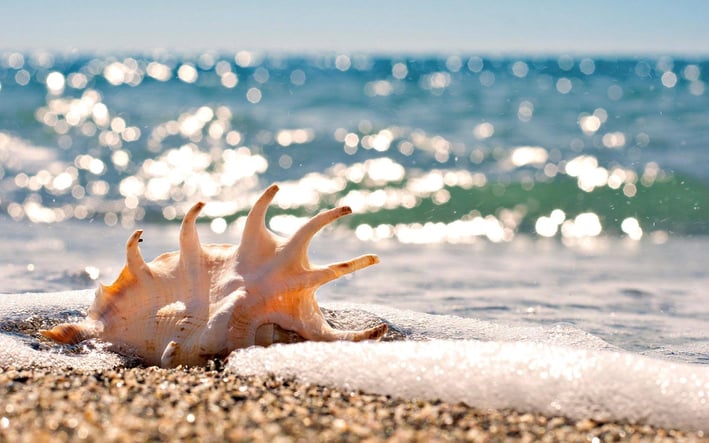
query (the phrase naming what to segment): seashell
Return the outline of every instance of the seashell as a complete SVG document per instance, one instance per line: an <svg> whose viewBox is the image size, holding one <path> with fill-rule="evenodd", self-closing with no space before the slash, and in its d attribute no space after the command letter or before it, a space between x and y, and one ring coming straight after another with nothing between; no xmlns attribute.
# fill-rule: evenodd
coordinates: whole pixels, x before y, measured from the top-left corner
<svg viewBox="0 0 709 443"><path fill-rule="evenodd" d="M138 246L143 231L135 231L126 244L126 264L115 282L109 286L99 285L86 319L74 324L62 324L39 333L57 342L69 344L95 338L111 343L116 352L137 355L145 364L171 368L180 365L203 365L213 358L224 358L235 349L306 340L321 341L380 339L388 329L386 323L361 331L335 329L327 323L315 299L315 292L322 284L379 262L377 255L366 255L347 261L319 267L310 263L307 253L310 240L324 226L352 212L349 207L341 207L325 211L313 217L289 239L278 237L266 228L265 217L268 206L279 189L273 184L259 198L247 216L241 244L200 244L195 221L205 203L200 202L193 206L184 217L180 231L180 250L162 254L149 263L145 263Z"/></svg>

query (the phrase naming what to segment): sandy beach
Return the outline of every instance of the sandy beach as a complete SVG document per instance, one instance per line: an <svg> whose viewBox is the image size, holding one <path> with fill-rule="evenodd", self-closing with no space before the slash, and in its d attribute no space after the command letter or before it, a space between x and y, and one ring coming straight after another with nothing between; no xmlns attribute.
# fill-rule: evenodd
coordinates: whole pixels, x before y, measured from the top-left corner
<svg viewBox="0 0 709 443"><path fill-rule="evenodd" d="M349 391L268 376L238 376L224 369L220 361L211 361L207 367L180 367L173 369L141 366L137 360L125 358L124 366L100 370L92 370L67 367L0 367L0 442L100 441L105 442L160 441L264 441L272 442L355 441L565 441L593 442L610 441L668 441L709 442L709 438L700 432L688 432L627 423L604 423L507 410L477 409L466 405L417 399L402 399L356 391ZM36 337L37 330L51 324L41 317L34 316L20 321L1 323L0 329L6 333ZM45 346L42 340L36 346Z"/></svg>
<svg viewBox="0 0 709 443"><path fill-rule="evenodd" d="M213 366L209 368L186 368L168 369L138 367L96 371L37 368L0 368L0 441L25 442L60 441L330 441L675 441L709 441L702 433L692 433L621 423L599 423L589 420L575 421L563 418L511 411L481 410L458 404L418 400L404 400L358 392L349 392L268 377L239 377Z"/></svg>

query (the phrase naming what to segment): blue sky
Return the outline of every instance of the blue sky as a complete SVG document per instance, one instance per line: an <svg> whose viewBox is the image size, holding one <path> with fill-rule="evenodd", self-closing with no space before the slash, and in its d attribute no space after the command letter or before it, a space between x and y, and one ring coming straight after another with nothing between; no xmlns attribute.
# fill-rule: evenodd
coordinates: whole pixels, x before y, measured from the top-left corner
<svg viewBox="0 0 709 443"><path fill-rule="evenodd" d="M171 0L73 1L5 1L0 8L0 50L148 51L157 48L186 51L243 49L294 52L338 51L346 52L409 53L559 54L670 54L709 55L709 0L656 1L618 0L459 1L455 0L421 1L417 0L299 1L201 1Z"/></svg>

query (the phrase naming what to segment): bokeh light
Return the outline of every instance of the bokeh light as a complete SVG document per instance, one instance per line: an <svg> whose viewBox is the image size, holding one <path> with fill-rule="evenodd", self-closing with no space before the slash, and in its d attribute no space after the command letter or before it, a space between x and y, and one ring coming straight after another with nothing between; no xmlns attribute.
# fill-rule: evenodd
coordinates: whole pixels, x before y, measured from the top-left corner
<svg viewBox="0 0 709 443"><path fill-rule="evenodd" d="M663 167L666 161L681 165L675 130L694 121L667 120L662 113L648 113L635 105L653 99L663 113L672 114L672 106L683 107L686 116L703 107L706 97L702 62L662 58L627 61L628 79L609 69L607 60L565 56L547 59L499 59L453 54L432 58L372 57L351 52L306 57L268 56L249 51L226 54L210 52L182 56L159 51L147 56L65 58L59 55L9 52L2 55L2 95L40 90L39 104L24 111L42 132L41 143L24 141L14 131L0 128L0 207L11 219L53 224L73 218L129 227L141 220L179 220L191 203L199 199L209 201L203 220L217 234L235 227L266 182L277 181L283 186L276 203L278 210L293 210L295 215L274 214L271 224L288 233L302 222L303 214L340 204L352 206L356 214L343 224L361 240L437 243L507 242L521 235L559 239L567 245L608 234L661 243L671 230L668 222L648 219L661 211L647 203L669 188L681 199L695 191L692 182L677 178L675 169ZM687 214L702 213L702 204L696 203ZM695 143L689 135L681 143Z"/></svg>

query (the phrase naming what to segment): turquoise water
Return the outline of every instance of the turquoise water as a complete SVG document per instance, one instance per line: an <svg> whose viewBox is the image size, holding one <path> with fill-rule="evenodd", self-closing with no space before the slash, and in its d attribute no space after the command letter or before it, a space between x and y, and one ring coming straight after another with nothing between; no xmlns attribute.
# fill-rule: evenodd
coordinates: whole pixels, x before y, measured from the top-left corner
<svg viewBox="0 0 709 443"><path fill-rule="evenodd" d="M272 181L286 184L275 212L302 215L337 204L349 204L357 214L347 222L363 241L394 237L403 242L469 242L480 237L496 242L512 240L519 232L559 238L568 243L605 234L662 240L669 235L705 235L709 230L709 183L706 121L709 100L704 81L709 61L659 58L486 58L463 56L405 58L358 55L279 57L241 52L234 54L209 53L187 56L171 53L111 56L3 53L0 60L0 209L14 219L46 224L72 219L129 227L144 221L178 220L190 204L198 199L214 202L206 218L217 233L246 212L257 194ZM289 218L280 217L275 223L288 230Z"/></svg>

